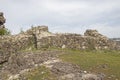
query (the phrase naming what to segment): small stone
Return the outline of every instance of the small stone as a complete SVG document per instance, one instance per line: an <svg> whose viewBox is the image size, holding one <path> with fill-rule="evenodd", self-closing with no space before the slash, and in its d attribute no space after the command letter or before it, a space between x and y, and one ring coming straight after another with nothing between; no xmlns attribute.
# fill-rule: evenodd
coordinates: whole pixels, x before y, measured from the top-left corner
<svg viewBox="0 0 120 80"><path fill-rule="evenodd" d="M87 73L87 71L84 71L84 73Z"/></svg>
<svg viewBox="0 0 120 80"><path fill-rule="evenodd" d="M63 44L62 49L66 48L65 44L64 46Z"/></svg>
<svg viewBox="0 0 120 80"><path fill-rule="evenodd" d="M100 79L96 76L98 75L92 74L85 74L82 76L82 80L97 80Z"/></svg>

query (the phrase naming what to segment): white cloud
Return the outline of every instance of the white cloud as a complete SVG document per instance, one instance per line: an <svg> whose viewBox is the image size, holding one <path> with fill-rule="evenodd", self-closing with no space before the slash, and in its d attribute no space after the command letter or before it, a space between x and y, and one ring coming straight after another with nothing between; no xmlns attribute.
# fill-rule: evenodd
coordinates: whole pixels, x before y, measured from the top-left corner
<svg viewBox="0 0 120 80"><path fill-rule="evenodd" d="M118 32L120 27L120 4L119 6L120 0L79 0L1 0L0 3L0 10L4 12L7 20L6 25L9 29L11 29L13 33L18 33L21 27L26 30L26 29L30 28L31 25L42 25L42 24L50 26L50 30L56 32L54 31L69 32L75 32L80 33L84 31L88 28L98 29L101 32L110 37L120 37ZM114 28L115 27L117 28Z"/></svg>

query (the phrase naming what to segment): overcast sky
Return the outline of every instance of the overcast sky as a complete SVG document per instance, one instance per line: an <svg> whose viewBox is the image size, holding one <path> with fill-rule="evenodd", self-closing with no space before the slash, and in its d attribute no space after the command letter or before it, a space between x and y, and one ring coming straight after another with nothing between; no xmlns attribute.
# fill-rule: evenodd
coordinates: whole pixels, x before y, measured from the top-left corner
<svg viewBox="0 0 120 80"><path fill-rule="evenodd" d="M8 29L10 29L13 34L18 33L19 33L21 28L24 30L29 29L33 24L33 26L40 25L45 25L49 26L49 30L52 32L68 32L84 34L82 33L87 29L96 29L101 33L109 37L120 37L120 0L0 0L0 12L4 12L5 18L6 16L6 24L5 24Z"/></svg>

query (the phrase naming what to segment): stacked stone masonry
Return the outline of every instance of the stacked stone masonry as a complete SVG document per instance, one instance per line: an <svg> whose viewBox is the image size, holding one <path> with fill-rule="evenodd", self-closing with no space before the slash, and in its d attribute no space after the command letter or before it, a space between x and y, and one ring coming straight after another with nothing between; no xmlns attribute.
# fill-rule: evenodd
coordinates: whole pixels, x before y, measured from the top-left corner
<svg viewBox="0 0 120 80"><path fill-rule="evenodd" d="M62 48L78 49L82 50L83 49L117 49L117 46L115 41L110 40L106 37L100 34L95 30L87 30L85 33L85 35L75 34L68 33L62 34L55 34L51 33L48 31L48 27L46 26L40 26L33 28L23 33L17 35L7 36L0 36L0 42L1 40L0 47L1 49L5 49L9 48L9 51L11 47L12 51L24 49L31 46L36 44L38 48L38 49L45 48L55 47ZM36 43L34 43L35 41L33 34L36 36ZM9 47L8 45L9 43Z"/></svg>
<svg viewBox="0 0 120 80"><path fill-rule="evenodd" d="M85 33L85 35L75 34L65 33L67 34L55 34L51 33L48 31L48 27L46 26L38 26L40 27L36 27L29 30L23 33L17 35L5 36L0 36L0 52L1 50L0 59L0 63L2 63L8 60L9 57L11 53L15 53L20 50L30 49L31 50L32 48L43 49L43 48L45 49L53 47L58 48L64 48L75 49L82 50L87 49L92 50L90 49L95 50L106 49L110 50L112 49L119 50L120 48L120 46L117 45L115 41L110 40L106 37L100 34L95 30L87 30Z"/></svg>

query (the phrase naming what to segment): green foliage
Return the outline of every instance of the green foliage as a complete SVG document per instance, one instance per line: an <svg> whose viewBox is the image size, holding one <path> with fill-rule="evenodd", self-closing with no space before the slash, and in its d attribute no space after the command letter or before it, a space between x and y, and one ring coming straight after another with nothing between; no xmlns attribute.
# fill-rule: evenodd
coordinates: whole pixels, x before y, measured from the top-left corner
<svg viewBox="0 0 120 80"><path fill-rule="evenodd" d="M0 35L10 35L11 33L8 29L4 28L3 28L1 29L0 30Z"/></svg>

